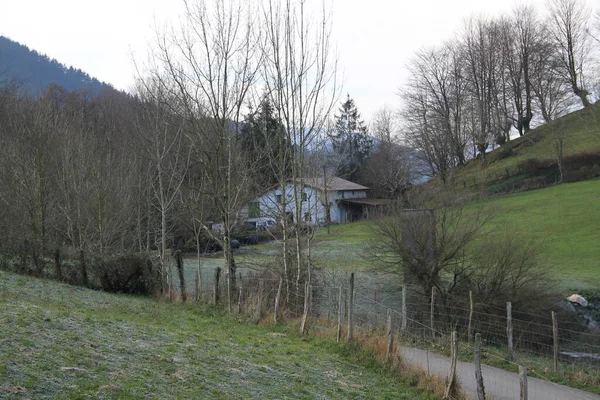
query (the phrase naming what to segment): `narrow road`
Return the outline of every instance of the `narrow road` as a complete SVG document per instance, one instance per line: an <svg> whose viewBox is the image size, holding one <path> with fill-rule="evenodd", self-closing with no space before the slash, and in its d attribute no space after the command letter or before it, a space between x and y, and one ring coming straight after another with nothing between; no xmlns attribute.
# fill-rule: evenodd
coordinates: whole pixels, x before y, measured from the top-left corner
<svg viewBox="0 0 600 400"><path fill-rule="evenodd" d="M518 374L482 364L482 372L487 400L514 400L520 398L520 386ZM528 376L528 400L600 400L600 396ZM421 368L431 374L438 374L444 377L448 375L450 368L450 358L422 350L402 347L400 351L404 361ZM469 399L477 399L475 379L475 368L473 363L459 361L457 367L457 375L460 386Z"/></svg>

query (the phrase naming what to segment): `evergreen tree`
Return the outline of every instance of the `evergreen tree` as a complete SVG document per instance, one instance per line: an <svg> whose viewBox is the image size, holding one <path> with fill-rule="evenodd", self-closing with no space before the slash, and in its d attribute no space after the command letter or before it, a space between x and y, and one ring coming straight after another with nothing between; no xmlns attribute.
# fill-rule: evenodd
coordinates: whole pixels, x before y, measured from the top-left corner
<svg viewBox="0 0 600 400"><path fill-rule="evenodd" d="M273 107L265 96L258 106L257 110L246 115L241 131L240 148L243 154L247 169L252 176L256 191L260 192L284 179L290 175L291 167L291 145L281 122L275 115Z"/></svg>
<svg viewBox="0 0 600 400"><path fill-rule="evenodd" d="M357 182L358 171L371 152L373 145L372 139L368 134L368 129L361 118L353 99L348 95L347 100L343 102L339 110L339 115L335 114L335 130L332 137L333 141L333 148L338 157L338 161L336 171L336 175L344 179Z"/></svg>

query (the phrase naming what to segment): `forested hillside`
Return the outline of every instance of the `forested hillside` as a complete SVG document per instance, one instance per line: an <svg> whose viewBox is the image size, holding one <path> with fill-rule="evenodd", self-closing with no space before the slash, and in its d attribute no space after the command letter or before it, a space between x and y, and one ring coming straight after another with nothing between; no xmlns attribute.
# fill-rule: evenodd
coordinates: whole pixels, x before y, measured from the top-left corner
<svg viewBox="0 0 600 400"><path fill-rule="evenodd" d="M82 89L88 90L94 95L98 95L101 91L114 88L108 84L90 76L82 70L66 66L58 61L7 38L0 35L0 81L13 81L35 96L51 84L57 84L70 91Z"/></svg>

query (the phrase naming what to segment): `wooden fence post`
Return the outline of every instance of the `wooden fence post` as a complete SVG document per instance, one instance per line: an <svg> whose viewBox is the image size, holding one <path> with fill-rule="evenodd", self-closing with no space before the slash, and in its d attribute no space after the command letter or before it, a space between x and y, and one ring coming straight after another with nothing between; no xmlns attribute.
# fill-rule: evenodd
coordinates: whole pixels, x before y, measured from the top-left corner
<svg viewBox="0 0 600 400"><path fill-rule="evenodd" d="M84 287L88 287L89 283L87 271L87 267L85 255L83 248L81 251L80 249L80 267L82 278L82 283ZM169 290L169 296L170 294L170 288Z"/></svg>
<svg viewBox="0 0 600 400"><path fill-rule="evenodd" d="M195 272L195 300L197 303L200 299L201 294L200 283L200 268L199 265L197 269Z"/></svg>
<svg viewBox="0 0 600 400"><path fill-rule="evenodd" d="M468 331L468 343L470 344L472 341L472 319L474 310L473 303L473 296L472 291L469 291L469 305L470 309L469 310Z"/></svg>
<svg viewBox="0 0 600 400"><path fill-rule="evenodd" d="M392 311L389 307L387 310L387 340L386 359L389 360L392 353L393 347L393 330Z"/></svg>
<svg viewBox="0 0 600 400"><path fill-rule="evenodd" d="M377 323L377 288L375 285L373 288L373 294L372 305L373 311L372 309L373 323L373 328Z"/></svg>
<svg viewBox="0 0 600 400"><path fill-rule="evenodd" d="M482 357L481 352L481 337L480 333L476 333L475 337L474 350L475 374L476 379L477 395L477 400L485 400L486 396L485 395L485 391L483 378L482 374L481 361Z"/></svg>
<svg viewBox="0 0 600 400"><path fill-rule="evenodd" d="M176 264L178 272L180 287L181 299L184 304L187 300L187 295L185 286L184 264L183 260L183 256L181 250L175 250L175 256Z"/></svg>
<svg viewBox="0 0 600 400"><path fill-rule="evenodd" d="M434 323L435 315L434 317L435 309L435 297L436 289L434 285L431 289L431 297L430 302L431 300L430 307L430 324L432 339L435 339L435 330Z"/></svg>
<svg viewBox="0 0 600 400"><path fill-rule="evenodd" d="M401 330L405 331L407 328L407 290L406 285L402 285L402 315Z"/></svg>
<svg viewBox="0 0 600 400"><path fill-rule="evenodd" d="M304 307L304 309L300 330L301 334L304 335L306 331L306 324L308 317L309 312L310 292L310 286L308 280L305 285Z"/></svg>
<svg viewBox="0 0 600 400"><path fill-rule="evenodd" d="M221 271L221 270L220 266L215 269L214 282L213 302L216 306L219 302L220 297L219 290L219 283Z"/></svg>
<svg viewBox="0 0 600 400"><path fill-rule="evenodd" d="M239 289L238 300L237 305L238 309L237 310L238 314L241 314L242 308L243 290L243 286L240 282Z"/></svg>
<svg viewBox="0 0 600 400"><path fill-rule="evenodd" d="M520 388L520 400L527 400L528 398L527 377L527 368L520 365L519 366Z"/></svg>
<svg viewBox="0 0 600 400"><path fill-rule="evenodd" d="M60 252L59 248L56 248L54 253L55 271L56 278L57 280L62 282L63 278L62 270L61 265L61 259Z"/></svg>
<svg viewBox="0 0 600 400"><path fill-rule="evenodd" d="M451 364L450 373L448 379L448 383L445 391L444 398L446 399L453 398L455 394L456 390L456 374L458 351L458 342L457 331L453 331L451 337Z"/></svg>
<svg viewBox="0 0 600 400"><path fill-rule="evenodd" d="M278 320L278 313L282 288L283 280L281 277L280 279L276 296L275 300L274 311L274 323L276 324Z"/></svg>
<svg viewBox="0 0 600 400"><path fill-rule="evenodd" d="M351 273L350 280L349 290L348 295L348 325L347 340L350 341L353 339L353 325L354 303L354 273Z"/></svg>
<svg viewBox="0 0 600 400"><path fill-rule="evenodd" d="M508 353L507 357L508 361L513 361L514 357L513 336L512 313L512 307L511 302L507 302L506 306L507 312L507 329Z"/></svg>
<svg viewBox="0 0 600 400"><path fill-rule="evenodd" d="M337 342L341 341L342 335L343 313L344 313L343 300L343 289L340 285L339 290L339 296L338 313L338 317L337 338Z"/></svg>
<svg viewBox="0 0 600 400"><path fill-rule="evenodd" d="M255 318L257 323L261 322L260 321L262 310L262 300L264 284L264 281L261 279L259 282L258 301L257 299L256 313Z"/></svg>
<svg viewBox="0 0 600 400"><path fill-rule="evenodd" d="M552 315L553 337L553 348L554 368L554 372L558 374L558 353L559 349L558 336L559 332L558 331L558 323L557 319L556 314L553 310L551 314Z"/></svg>

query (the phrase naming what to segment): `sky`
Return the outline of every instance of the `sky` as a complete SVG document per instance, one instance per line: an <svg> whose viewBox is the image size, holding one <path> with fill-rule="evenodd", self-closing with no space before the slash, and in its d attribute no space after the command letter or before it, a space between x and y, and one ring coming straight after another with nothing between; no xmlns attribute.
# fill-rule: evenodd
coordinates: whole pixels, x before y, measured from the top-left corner
<svg viewBox="0 0 600 400"><path fill-rule="evenodd" d="M454 36L464 19L472 15L492 16L509 12L517 4L530 4L543 14L545 7L545 0L325 0L331 9L332 27L332 39L338 58L338 70L343 82L340 101L348 94L353 98L364 120L369 122L376 111L385 106L392 109L399 108L398 90L407 79L406 65L419 49L440 44ZM143 62L147 56L147 50L153 39L154 27L177 22L183 10L183 0L5 0L0 13L0 34L56 59L61 63L81 69L100 80L110 83L118 89L127 90L131 88L135 77L134 60Z"/></svg>

